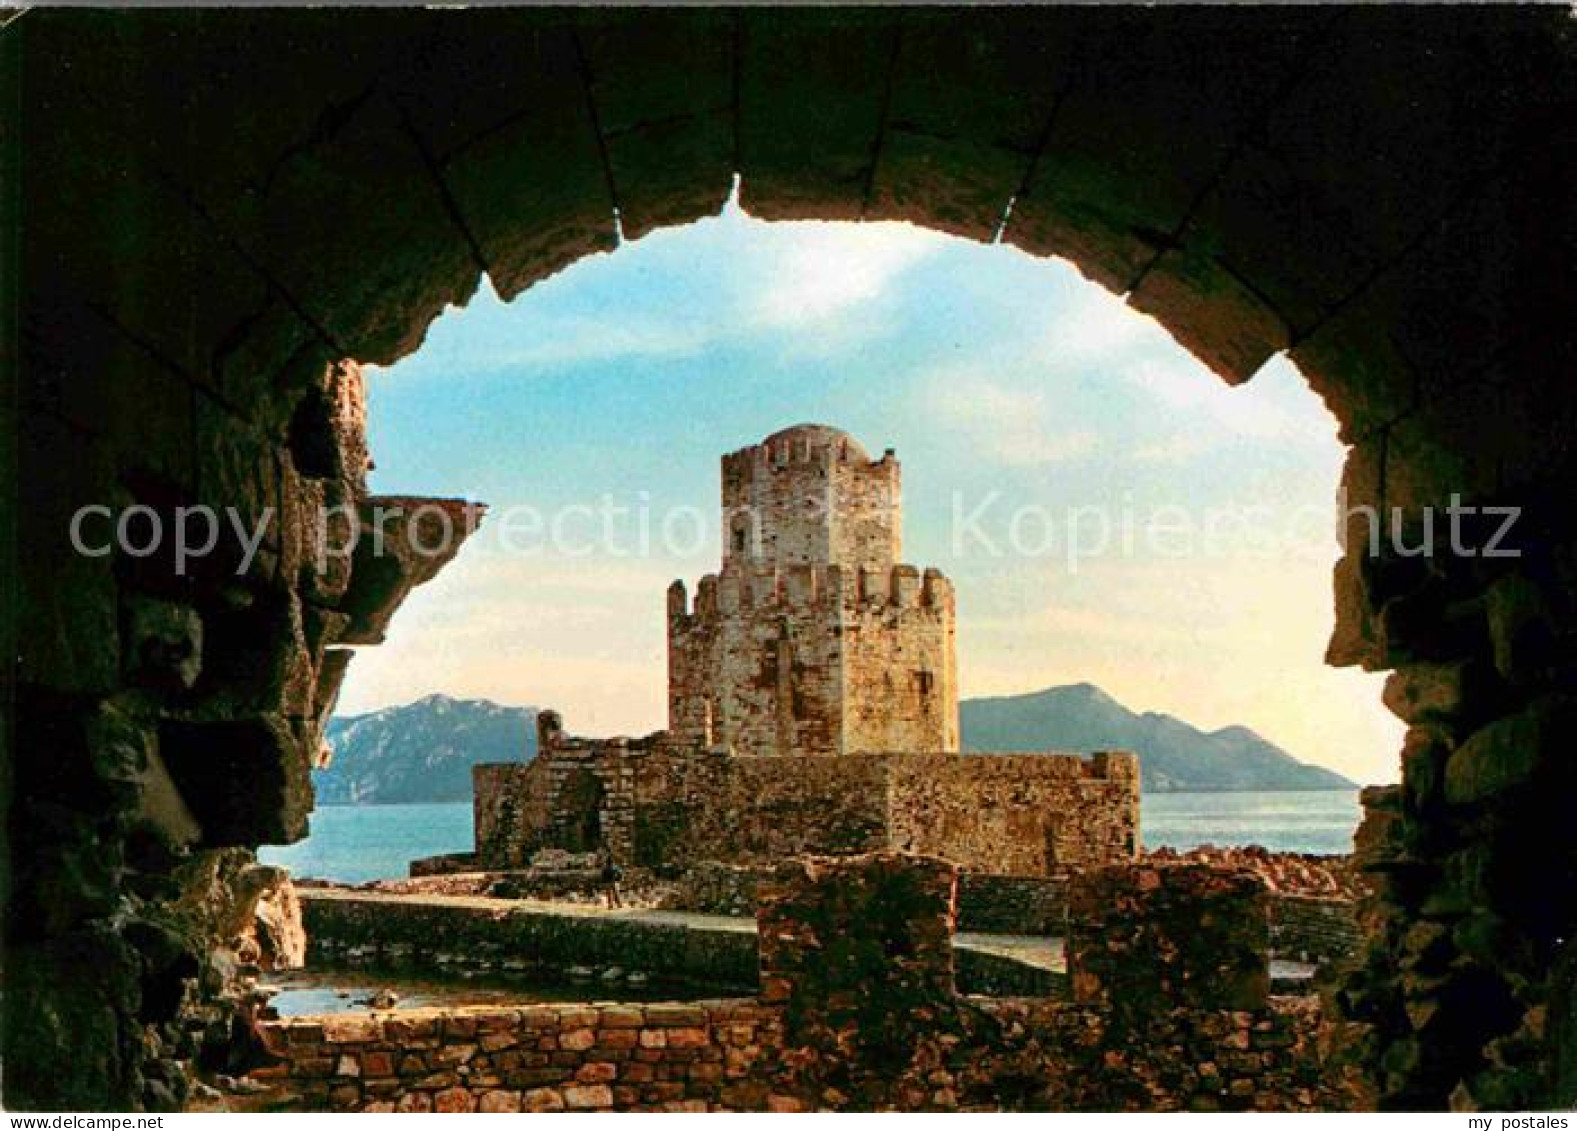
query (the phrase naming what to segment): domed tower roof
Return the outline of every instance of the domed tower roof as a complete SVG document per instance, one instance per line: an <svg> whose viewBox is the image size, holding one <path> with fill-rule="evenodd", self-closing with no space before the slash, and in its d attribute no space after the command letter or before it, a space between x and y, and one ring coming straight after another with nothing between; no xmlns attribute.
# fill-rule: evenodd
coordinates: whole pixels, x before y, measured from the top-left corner
<svg viewBox="0 0 1577 1131"><path fill-rule="evenodd" d="M870 457L866 450L853 436L839 428L815 423L802 423L775 432L763 441L764 446L775 447L782 443L798 444L807 442L811 448L844 448L850 458L870 461Z"/></svg>

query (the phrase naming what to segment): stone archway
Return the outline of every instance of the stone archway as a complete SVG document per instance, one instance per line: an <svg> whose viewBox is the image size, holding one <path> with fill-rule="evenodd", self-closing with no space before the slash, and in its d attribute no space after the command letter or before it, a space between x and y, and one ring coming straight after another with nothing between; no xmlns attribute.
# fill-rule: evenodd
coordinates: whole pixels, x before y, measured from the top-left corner
<svg viewBox="0 0 1577 1131"><path fill-rule="evenodd" d="M1331 662L1395 670L1387 698L1410 725L1401 786L1373 793L1361 846L1378 880L1368 967L1342 992L1348 1008L1377 1024L1381 1089L1389 1106L1529 1106L1571 1099L1570 935L1577 924L1577 840L1561 818L1573 782L1557 748L1571 736L1577 548L1568 511L1576 401L1570 248L1576 238L1573 27L1562 10L914 10L851 11L29 12L2 32L17 143L4 149L7 217L17 217L22 438L15 517L18 656L10 804L6 1048L8 1101L76 1109L178 1102L167 1080L193 1052L162 988L215 943L170 907L222 903L223 846L299 836L307 807L306 769L347 657L338 645L374 642L398 598L442 562L409 560L392 573L312 560L311 504L368 502L343 440L324 436L341 358L383 363L411 350L444 303L465 301L484 270L506 298L586 253L716 210L737 170L745 209L762 217L894 218L1065 258L1160 321L1228 381L1246 381L1276 351L1288 350L1343 424L1348 506L1369 505L1416 547L1428 508L1472 506L1471 539L1480 548L1501 523L1483 507L1520 507L1514 558L1350 554L1337 569ZM280 517L252 572L178 573L165 558L84 557L69 545L69 516L85 504L142 505L167 518L198 502ZM252 651L268 661L227 670L222 658Z"/></svg>

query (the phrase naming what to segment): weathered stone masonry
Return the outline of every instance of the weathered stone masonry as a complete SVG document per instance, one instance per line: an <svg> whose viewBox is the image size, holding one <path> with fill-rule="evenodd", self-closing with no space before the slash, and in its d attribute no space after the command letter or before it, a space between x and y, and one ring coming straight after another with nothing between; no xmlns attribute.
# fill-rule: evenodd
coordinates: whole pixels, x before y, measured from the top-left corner
<svg viewBox="0 0 1577 1131"><path fill-rule="evenodd" d="M622 862L654 866L716 861L765 864L803 853L858 853L888 848L940 855L973 872L1033 876L1136 858L1139 846L1137 758L1111 752L1089 756L884 754L734 758L725 751L676 750L662 735L642 740L557 739L545 732L531 764L474 767L476 863L483 868L522 867L537 848L608 849Z"/></svg>
<svg viewBox="0 0 1577 1131"><path fill-rule="evenodd" d="M1111 915L1077 934L1078 1000L963 998L954 989L954 869L939 860L880 853L872 857L798 861L776 867L759 909L760 991L756 998L680 1003L535 1006L302 1018L265 1024L263 1035L276 1060L260 1074L279 1078L309 1106L381 1111L930 1109L1173 1110L1348 1110L1368 1102L1360 1081L1321 1039L1313 1004L1266 998L1264 894L1254 877L1201 869L1114 869L1100 875L1098 893L1075 897L1082 906L1112 899L1145 936L1141 950ZM1222 952L1246 962L1220 977Z"/></svg>
<svg viewBox="0 0 1577 1131"><path fill-rule="evenodd" d="M900 564L901 508L898 461L891 450L874 462L851 436L826 426L800 425L722 458L722 500L725 547L721 573L701 578L692 608L682 581L668 590L669 732L677 742L702 748L725 746L741 756L958 750L958 724L954 597L951 585L939 571Z"/></svg>

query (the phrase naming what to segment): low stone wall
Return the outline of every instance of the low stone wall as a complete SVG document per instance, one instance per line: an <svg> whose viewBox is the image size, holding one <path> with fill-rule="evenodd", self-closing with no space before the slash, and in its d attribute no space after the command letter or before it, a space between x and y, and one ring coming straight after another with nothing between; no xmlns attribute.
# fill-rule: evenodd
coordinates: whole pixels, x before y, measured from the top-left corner
<svg viewBox="0 0 1577 1131"><path fill-rule="evenodd" d="M1270 953L1278 957L1319 964L1345 959L1359 953L1363 936L1357 920L1356 904L1351 900L1281 894L1272 896L1269 906Z"/></svg>
<svg viewBox="0 0 1577 1131"><path fill-rule="evenodd" d="M1075 1004L1034 1000L974 1002L996 1024L997 1045L981 1060L1006 1108L1057 1111L1223 1111L1300 1112L1369 1110L1373 1099L1362 1076L1342 1057L1340 1039L1325 1039L1317 1005L1309 999L1271 999L1263 1009L1251 1011L1171 1009L1151 1013L1137 1029L1114 1024L1110 1012Z"/></svg>
<svg viewBox="0 0 1577 1131"><path fill-rule="evenodd" d="M951 943L956 875L940 860L881 854L861 859L799 861L779 867L762 894L760 998L648 1005L598 1004L416 1011L264 1022L261 1037L273 1061L258 1074L276 1079L305 1107L382 1111L650 1110L1351 1110L1370 1102L1362 1080L1338 1058L1357 1036L1325 1026L1312 999L1270 1000L1239 958L1248 949L1266 963L1262 891L1252 877L1206 869L1129 869L1075 890L1074 969L1089 976L1076 1001L973 998L954 992L958 955ZM1142 966L1123 979L1111 976L1111 962ZM1112 905L1102 919L1090 914L1097 892Z"/></svg>
<svg viewBox="0 0 1577 1131"><path fill-rule="evenodd" d="M304 1108L373 1112L489 1112L605 1110L707 1111L718 1107L751 1110L793 1104L771 1092L771 1069L781 1049L781 1012L747 999L721 1002L415 1010L375 1016L328 1016L273 1022L264 1027L265 1046L278 1060L253 1075L281 1080Z"/></svg>
<svg viewBox="0 0 1577 1131"><path fill-rule="evenodd" d="M664 981L683 981L714 988L754 989L757 981L756 938L748 924L740 930L694 928L681 922L662 922L600 914L575 914L567 910L540 911L482 898L428 896L408 897L329 891L303 891L302 900L311 963L393 966L415 962L429 969L559 973L575 967L618 968Z"/></svg>
<svg viewBox="0 0 1577 1131"><path fill-rule="evenodd" d="M1063 876L1046 877L985 875L965 872L959 875L956 914L960 930L996 933L1060 936L1065 935L1068 909L1068 879Z"/></svg>
<svg viewBox="0 0 1577 1131"><path fill-rule="evenodd" d="M287 1019L263 1024L262 1035L273 1062L252 1074L279 1084L301 1109L374 1112L657 1111L864 1109L869 1105L829 1084L809 1082L797 1066L815 1051L785 1041L786 1008L738 999L679 1003L459 1008ZM892 1100L910 1110L1346 1110L1362 1099L1354 1084L1320 1054L1312 1005L1278 1000L1261 1012L1174 1013L1160 1018L1138 1038L1111 1039L1101 1012L1065 1003L1030 999L962 999L958 1007L969 1020L969 1038L938 1058L930 1040L926 1084Z"/></svg>
<svg viewBox="0 0 1577 1131"><path fill-rule="evenodd" d="M408 867L408 875L412 878L455 874L476 871L479 866L475 853L450 853L410 860Z"/></svg>

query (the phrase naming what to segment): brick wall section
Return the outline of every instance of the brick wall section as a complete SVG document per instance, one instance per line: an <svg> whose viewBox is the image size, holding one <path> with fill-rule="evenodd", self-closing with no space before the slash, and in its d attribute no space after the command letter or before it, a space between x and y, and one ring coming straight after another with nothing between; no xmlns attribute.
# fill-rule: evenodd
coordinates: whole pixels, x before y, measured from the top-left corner
<svg viewBox="0 0 1577 1131"><path fill-rule="evenodd" d="M785 1068L785 1010L748 999L697 1002L410 1010L378 1015L328 1015L267 1022L260 1028L272 1062L253 1074L279 1084L308 1110L499 1112L582 1110L645 1111L867 1109L853 1097L805 1088L803 1077ZM975 1037L928 1071L941 1083L911 1090L909 1108L924 1110L981 1109L1133 1111L1212 1110L1306 1111L1362 1109L1362 1087L1319 1050L1316 1016L1310 1003L1278 1000L1259 1012L1181 1012L1159 1018L1141 1039L1109 1040L1101 1012L1046 999L960 999L975 1021Z"/></svg>
<svg viewBox="0 0 1577 1131"><path fill-rule="evenodd" d="M756 1109L793 1104L771 1092L770 1078L781 1047L779 1012L747 999L689 1004L530 1006L518 1009L413 1010L383 1015L334 1015L270 1023L262 1029L267 1048L278 1060L254 1075L286 1081L305 1108L373 1112L482 1112L628 1110L704 1111L715 1108Z"/></svg>
<svg viewBox="0 0 1577 1131"><path fill-rule="evenodd" d="M1145 866L1098 869L1075 876L1071 889L1068 964L1074 1000L1099 1006L1119 1018L1145 1018L1164 1008L1253 1010L1264 1007L1269 990L1268 895L1262 880L1254 875L1199 866Z"/></svg>
<svg viewBox="0 0 1577 1131"><path fill-rule="evenodd" d="M958 750L955 601L952 585L940 572L900 564L880 571L833 563L809 565L732 564L700 581L692 607L682 582L669 587L668 604L670 730L680 740L698 745L726 744L742 755L795 754L822 755L891 750Z"/></svg>
<svg viewBox="0 0 1577 1131"><path fill-rule="evenodd" d="M527 864L531 852L541 844L549 821L551 798L546 786L545 763L540 752L530 764L479 764L472 767L473 801L473 823L477 866L493 868L518 868Z"/></svg>

